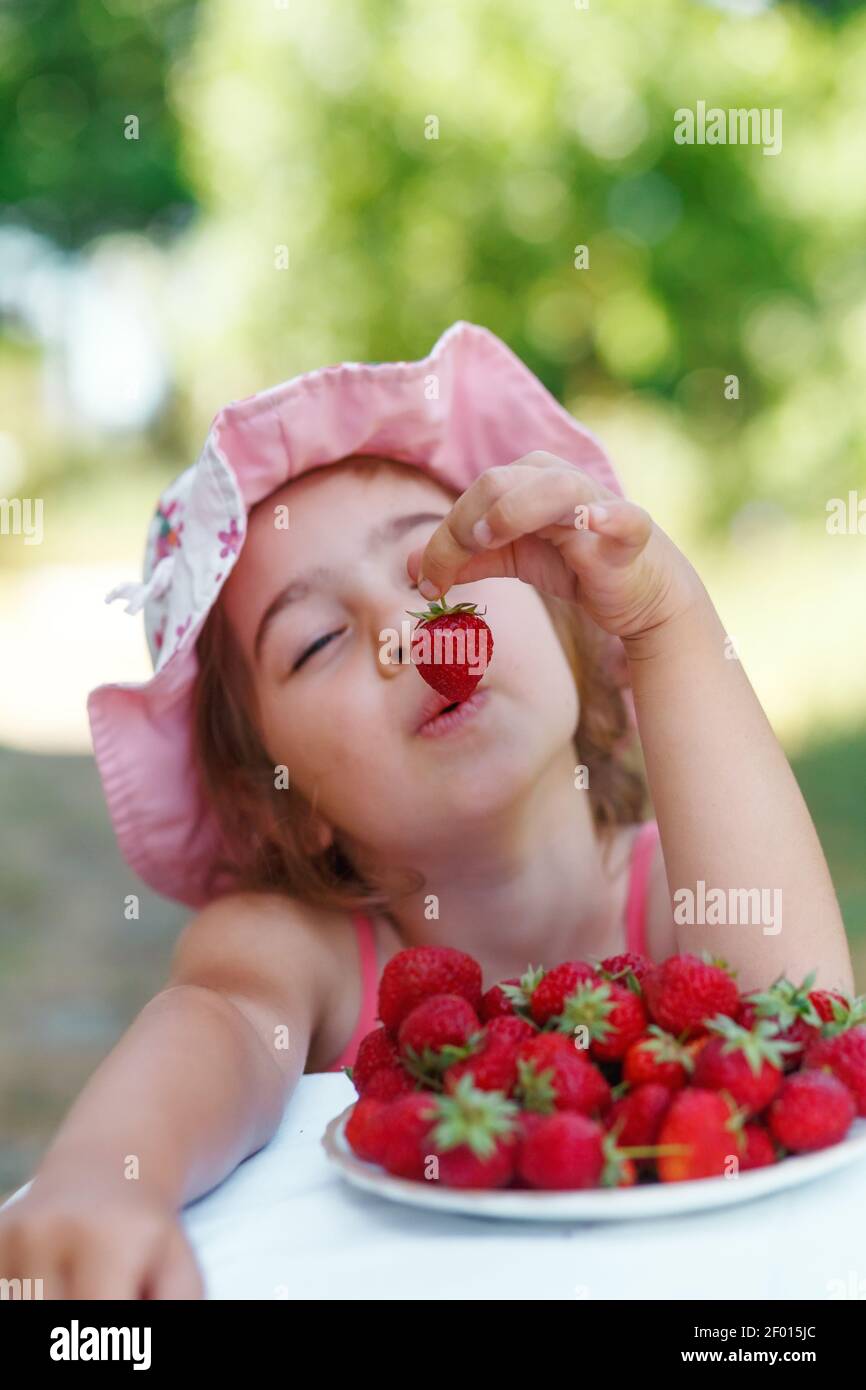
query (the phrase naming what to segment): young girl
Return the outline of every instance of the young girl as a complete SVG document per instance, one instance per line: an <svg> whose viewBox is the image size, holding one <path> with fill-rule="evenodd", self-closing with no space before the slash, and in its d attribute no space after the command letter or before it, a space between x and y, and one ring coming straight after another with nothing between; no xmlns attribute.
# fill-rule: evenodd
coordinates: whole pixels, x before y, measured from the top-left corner
<svg viewBox="0 0 866 1390"><path fill-rule="evenodd" d="M47 1297L200 1297L204 1286L176 1214L270 1139L300 1074L351 1065L359 1039L375 1024L377 981L388 958L412 944L454 944L478 958L488 984L541 964L635 950L658 960L680 949L724 955L744 990L817 969L819 985L850 991L853 982L842 921L822 851L796 782L695 569L642 508L625 500L604 452L493 334L461 322L420 363L345 365L313 373L220 412L199 461L163 497L151 530L145 585L123 590L144 612L157 672L144 686L103 686L90 700L95 749L119 841L132 866L155 888L199 909L179 938L167 986L145 1007L70 1110L27 1192L0 1213L0 1276L42 1276ZM407 615L435 595L478 603L494 636L494 655L473 699L449 712L408 660L385 659L386 636L415 627ZM718 925L674 920L679 889L770 890L783 916ZM643 783L626 765L629 682L657 821L642 822Z"/></svg>

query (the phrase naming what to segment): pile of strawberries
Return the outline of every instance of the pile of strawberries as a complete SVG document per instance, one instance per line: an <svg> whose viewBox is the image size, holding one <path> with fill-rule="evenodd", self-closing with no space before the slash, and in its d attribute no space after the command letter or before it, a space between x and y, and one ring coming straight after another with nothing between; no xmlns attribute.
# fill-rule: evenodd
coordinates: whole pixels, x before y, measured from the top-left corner
<svg viewBox="0 0 866 1390"><path fill-rule="evenodd" d="M399 952L383 970L378 1005L379 1027L362 1039L351 1076L359 1096L346 1125L346 1138L356 1155L399 1177L465 1188L578 1189L729 1175L779 1162L785 1156L817 1150L842 1141L857 1114L866 1117L866 1001L812 988L814 974L798 986L781 977L768 990L741 995L725 963L680 953L655 966L629 953L591 964L575 960L499 983L483 994L481 968L471 956L452 948L422 947Z"/></svg>

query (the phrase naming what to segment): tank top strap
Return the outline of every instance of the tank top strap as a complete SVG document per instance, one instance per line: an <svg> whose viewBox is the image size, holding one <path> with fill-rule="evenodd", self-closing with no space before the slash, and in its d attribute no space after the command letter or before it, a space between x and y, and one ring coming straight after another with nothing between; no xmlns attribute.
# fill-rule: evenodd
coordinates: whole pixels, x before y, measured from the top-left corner
<svg viewBox="0 0 866 1390"><path fill-rule="evenodd" d="M645 956L649 955L646 940L646 922L649 882L652 863L659 837L657 822L653 820L643 823L635 836L632 847L629 885L626 908L625 923L626 951Z"/></svg>
<svg viewBox="0 0 866 1390"><path fill-rule="evenodd" d="M339 1071L345 1067L354 1065L358 1047L363 1038L377 1027L378 989L378 976L376 942L374 926L370 917L359 911L350 916L355 930L358 948L361 991L361 1003L355 1028L347 1044L339 1056L326 1070Z"/></svg>

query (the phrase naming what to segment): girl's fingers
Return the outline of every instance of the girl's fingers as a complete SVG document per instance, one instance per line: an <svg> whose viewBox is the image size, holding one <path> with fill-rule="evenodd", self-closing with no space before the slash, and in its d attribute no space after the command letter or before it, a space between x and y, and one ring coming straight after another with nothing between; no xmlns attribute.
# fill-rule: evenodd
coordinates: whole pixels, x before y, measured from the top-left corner
<svg viewBox="0 0 866 1390"><path fill-rule="evenodd" d="M606 499L602 502L590 504L588 511L590 528L605 538L616 541L621 546L631 551L644 549L652 530L652 519L645 509L625 499Z"/></svg>
<svg viewBox="0 0 866 1390"><path fill-rule="evenodd" d="M492 562L492 552L567 515L572 519L575 507L608 495L579 469L551 455L535 454L505 466L488 469L456 501L449 514L435 530L423 551L418 588L426 599L444 595L463 573L472 557L484 552ZM509 572L484 566L484 575Z"/></svg>
<svg viewBox="0 0 866 1390"><path fill-rule="evenodd" d="M512 550L506 547L499 551L495 550L471 553L461 565L454 580L450 581L442 590L442 594L455 585L475 582L489 578L516 577ZM424 547L419 547L410 553L407 559L407 566L410 577L414 580L419 572L424 552ZM425 598L439 597L438 593L423 594Z"/></svg>

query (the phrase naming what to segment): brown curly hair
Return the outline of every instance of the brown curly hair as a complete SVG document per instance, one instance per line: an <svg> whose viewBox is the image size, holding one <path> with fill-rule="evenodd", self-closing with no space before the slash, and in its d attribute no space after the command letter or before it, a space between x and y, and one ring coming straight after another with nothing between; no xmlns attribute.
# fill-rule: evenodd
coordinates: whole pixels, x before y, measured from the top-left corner
<svg viewBox="0 0 866 1390"><path fill-rule="evenodd" d="M360 877L339 843L339 834L325 850L313 836L311 804L293 788L275 789L274 764L265 749L251 713L255 706L251 671L220 602L215 603L196 642L198 670L193 690L194 754L202 795L214 807L228 852L212 867L211 884L231 882L238 891L280 891L311 905L347 911L387 912L397 896L423 888L423 875L412 873L386 884ZM597 835L605 840L616 826L642 821L647 811L647 787L639 745L630 724L623 693L603 659L604 634L573 604L540 592L573 675L580 697L580 713L573 740L577 762L588 769L588 787ZM369 459L372 468L400 460ZM361 456L338 461L346 464Z"/></svg>

